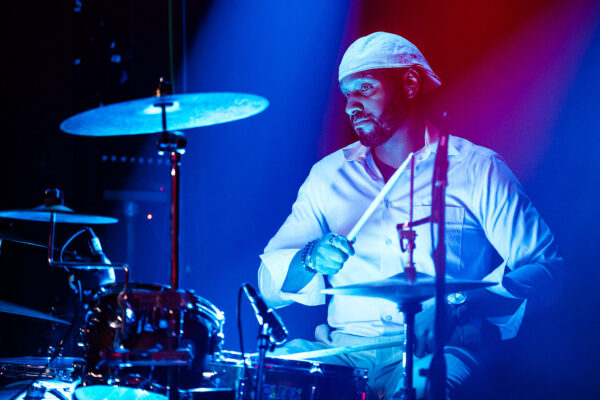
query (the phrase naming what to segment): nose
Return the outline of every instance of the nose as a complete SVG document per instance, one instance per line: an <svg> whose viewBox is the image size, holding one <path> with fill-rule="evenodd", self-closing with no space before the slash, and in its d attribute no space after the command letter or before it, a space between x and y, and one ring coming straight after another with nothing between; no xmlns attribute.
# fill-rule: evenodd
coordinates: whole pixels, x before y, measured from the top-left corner
<svg viewBox="0 0 600 400"><path fill-rule="evenodd" d="M345 112L350 116L352 116L359 112L363 111L363 107L361 103L356 100L353 96L349 96L346 103Z"/></svg>

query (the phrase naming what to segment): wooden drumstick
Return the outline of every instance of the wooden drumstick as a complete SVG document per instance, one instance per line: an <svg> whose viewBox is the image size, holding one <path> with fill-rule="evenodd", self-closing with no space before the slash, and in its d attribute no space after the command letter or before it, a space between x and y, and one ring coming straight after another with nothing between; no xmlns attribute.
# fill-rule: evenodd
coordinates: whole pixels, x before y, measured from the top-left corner
<svg viewBox="0 0 600 400"><path fill-rule="evenodd" d="M412 151L406 159L394 173L387 182L379 193L372 202L352 229L347 236L349 242L354 242L358 233L362 228L365 224L368 219L373 213L379 204L388 193L397 181L402 173L409 163L412 157L414 157L414 153Z"/></svg>
<svg viewBox="0 0 600 400"><path fill-rule="evenodd" d="M360 351L364 351L377 349L390 347L403 346L405 341L401 340L389 341L391 342L369 344L367 345L345 346L319 350L302 352L277 356L268 356L275 358L291 360L300 360L320 358Z"/></svg>

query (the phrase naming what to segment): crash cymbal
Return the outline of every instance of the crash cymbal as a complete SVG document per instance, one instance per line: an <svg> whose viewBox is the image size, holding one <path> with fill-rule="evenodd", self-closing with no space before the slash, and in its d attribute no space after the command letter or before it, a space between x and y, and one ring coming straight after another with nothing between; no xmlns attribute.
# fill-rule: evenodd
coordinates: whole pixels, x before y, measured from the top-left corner
<svg viewBox="0 0 600 400"><path fill-rule="evenodd" d="M55 223L95 224L110 224L118 222L118 219L110 217L87 214L76 213L71 209L63 205L53 205L49 206L43 205L32 209L21 209L0 211L0 218L7 218L30 221L49 222L52 214L55 214Z"/></svg>
<svg viewBox="0 0 600 400"><path fill-rule="evenodd" d="M157 97L150 97L103 106L77 114L63 121L60 126L61 130L69 134L89 136L114 136L158 133L163 131L160 103L171 104L166 107L167 129L173 131L208 126L237 120L249 117L266 109L269 103L266 99L256 95L238 93L219 92L215 93L204 93L169 95Z"/></svg>
<svg viewBox="0 0 600 400"><path fill-rule="evenodd" d="M55 317L51 315L40 312L26 307L0 300L0 312L3 313L18 315L31 318L44 320L69 325L69 322L63 320Z"/></svg>
<svg viewBox="0 0 600 400"><path fill-rule="evenodd" d="M425 300L435 295L435 277L427 274L417 273L416 281L410 282L405 275L402 273L383 280L359 284L350 285L322 290L322 293L338 295L344 295L383 298L399 303L406 303ZM497 284L494 282L488 282L484 281L446 278L446 293L453 293L491 286Z"/></svg>

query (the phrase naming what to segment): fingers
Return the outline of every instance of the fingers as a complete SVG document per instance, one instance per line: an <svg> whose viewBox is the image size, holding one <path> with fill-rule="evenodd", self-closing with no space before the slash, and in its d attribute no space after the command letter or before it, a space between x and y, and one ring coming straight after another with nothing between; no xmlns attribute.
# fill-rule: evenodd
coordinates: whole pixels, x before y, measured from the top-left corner
<svg viewBox="0 0 600 400"><path fill-rule="evenodd" d="M355 254L354 248L350 242L344 236L331 233L325 236L329 236L328 241L331 246L336 248L341 251L348 256Z"/></svg>
<svg viewBox="0 0 600 400"><path fill-rule="evenodd" d="M332 233L328 233L321 238L312 251L312 257L314 260L317 271L326 275L332 275L339 272L346 260L355 253L352 246L345 237Z"/></svg>

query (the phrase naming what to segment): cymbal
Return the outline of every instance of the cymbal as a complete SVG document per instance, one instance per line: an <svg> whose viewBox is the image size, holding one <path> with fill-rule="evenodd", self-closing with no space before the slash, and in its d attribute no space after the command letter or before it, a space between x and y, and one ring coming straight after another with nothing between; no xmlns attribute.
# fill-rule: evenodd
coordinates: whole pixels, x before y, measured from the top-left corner
<svg viewBox="0 0 600 400"><path fill-rule="evenodd" d="M358 345L334 347L317 350L307 351L274 356L275 355L269 355L270 357L282 359L295 360L310 360L343 354L348 354L353 352L374 350L377 349L402 346L404 345L404 339L400 340L395 340L387 342L367 344L368 345Z"/></svg>
<svg viewBox="0 0 600 400"><path fill-rule="evenodd" d="M18 315L31 318L44 320L69 325L70 323L61 319L55 317L51 315L40 312L26 307L0 300L0 312L3 313Z"/></svg>
<svg viewBox="0 0 600 400"><path fill-rule="evenodd" d="M110 217L87 214L76 213L71 209L63 205L55 205L49 206L43 205L32 209L21 209L0 211L0 218L7 218L30 221L49 222L52 214L55 214L55 223L95 224L109 224L118 222L118 219Z"/></svg>
<svg viewBox="0 0 600 400"><path fill-rule="evenodd" d="M22 357L0 358L0 364L11 364L28 366L39 367L45 367L51 359L51 357L29 356ZM85 359L74 357L57 357L53 359L49 366L51 368L72 368L74 363L83 363Z"/></svg>
<svg viewBox="0 0 600 400"><path fill-rule="evenodd" d="M343 295L382 298L390 300L398 303L406 303L425 300L435 295L435 277L427 274L417 273L417 277L414 282L410 282L404 274L404 272L383 280L344 286L321 290L324 294ZM446 293L452 293L470 290L495 285L495 282L488 282L484 281L446 278Z"/></svg>
<svg viewBox="0 0 600 400"><path fill-rule="evenodd" d="M243 119L259 113L268 107L268 100L259 96L250 94L223 92L209 93L181 94L145 98L117 103L92 109L72 116L61 123L60 129L69 134L89 136L107 136L130 135L158 133L163 131L161 109L157 104L164 103L173 104L166 107L167 121L167 129L171 131L208 126Z"/></svg>

